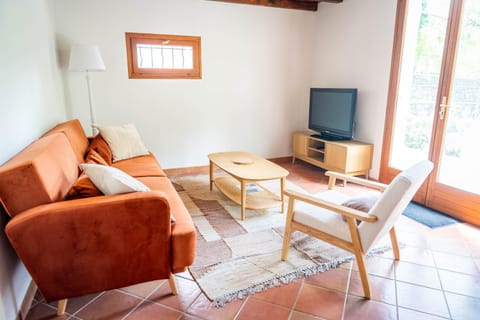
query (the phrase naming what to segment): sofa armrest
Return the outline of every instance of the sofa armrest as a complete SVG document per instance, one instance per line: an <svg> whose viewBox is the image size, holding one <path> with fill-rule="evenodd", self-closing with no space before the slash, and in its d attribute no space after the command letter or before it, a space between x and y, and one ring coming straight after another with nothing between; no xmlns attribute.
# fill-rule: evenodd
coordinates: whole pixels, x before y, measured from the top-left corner
<svg viewBox="0 0 480 320"><path fill-rule="evenodd" d="M164 193L159 191L149 191L65 201L39 206L28 210L13 218L6 227L6 233L11 243L33 278L45 299L49 301L77 296L125 286L151 280L169 278L171 271L171 235L170 206Z"/></svg>

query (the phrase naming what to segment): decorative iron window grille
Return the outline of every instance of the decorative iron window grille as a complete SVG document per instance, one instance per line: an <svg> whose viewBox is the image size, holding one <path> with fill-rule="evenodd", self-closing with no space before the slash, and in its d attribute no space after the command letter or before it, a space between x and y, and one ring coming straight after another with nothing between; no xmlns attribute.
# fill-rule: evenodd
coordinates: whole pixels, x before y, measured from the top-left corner
<svg viewBox="0 0 480 320"><path fill-rule="evenodd" d="M193 69L193 52L192 47L186 46L156 45L141 44L137 44L137 63L140 68L151 68L174 69Z"/></svg>

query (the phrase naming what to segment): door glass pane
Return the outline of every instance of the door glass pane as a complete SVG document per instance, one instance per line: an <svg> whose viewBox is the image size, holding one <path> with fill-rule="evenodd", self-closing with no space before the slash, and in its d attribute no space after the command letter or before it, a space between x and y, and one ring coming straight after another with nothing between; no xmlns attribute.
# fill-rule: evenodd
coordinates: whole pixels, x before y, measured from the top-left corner
<svg viewBox="0 0 480 320"><path fill-rule="evenodd" d="M440 161L439 182L467 191L480 194L480 175L478 153L480 134L480 0L466 0L464 5L453 79L449 99L449 107L447 111L446 130Z"/></svg>
<svg viewBox="0 0 480 320"><path fill-rule="evenodd" d="M400 70L398 91L397 98L390 159L390 166L402 170L419 160L428 159L439 79L445 42L445 37L450 4L450 0L412 0L408 2L406 24Z"/></svg>

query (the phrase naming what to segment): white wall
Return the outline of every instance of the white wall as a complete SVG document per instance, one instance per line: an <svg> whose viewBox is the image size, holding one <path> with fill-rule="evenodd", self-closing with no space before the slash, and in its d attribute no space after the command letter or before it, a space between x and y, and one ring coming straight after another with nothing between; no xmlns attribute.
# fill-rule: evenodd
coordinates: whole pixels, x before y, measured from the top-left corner
<svg viewBox="0 0 480 320"><path fill-rule="evenodd" d="M374 144L373 166L370 175L374 178L378 178L379 174L380 162L386 106L395 21L396 0L344 0L341 4L321 3L317 13L315 25L315 50L313 67L312 86L317 87L334 87L359 88L355 139L372 143Z"/></svg>
<svg viewBox="0 0 480 320"><path fill-rule="evenodd" d="M291 154L291 132L306 127L312 51L313 24L316 13L311 12L198 0L109 0L99 1L55 0L55 23L61 51L67 56L70 46L75 43L91 43L99 45L107 71L93 74L92 81L98 123L112 125L132 122L136 124L146 144L165 168L207 165L207 153L229 150L245 150L267 157L287 156ZM126 57L125 32L134 32L197 35L202 37L203 80L128 79ZM67 103L73 117L78 117L86 129L89 124L87 92L84 75L76 73L64 73L68 83Z"/></svg>
<svg viewBox="0 0 480 320"><path fill-rule="evenodd" d="M0 0L0 42L2 46L0 52L0 159L0 165L23 148L54 124L65 119L64 99L60 73L56 63L55 43L50 6L45 1L33 0ZM15 319L19 311L30 280L29 275L19 260L2 231L0 237L0 319ZM5 212L0 212L0 227L3 231L8 220Z"/></svg>

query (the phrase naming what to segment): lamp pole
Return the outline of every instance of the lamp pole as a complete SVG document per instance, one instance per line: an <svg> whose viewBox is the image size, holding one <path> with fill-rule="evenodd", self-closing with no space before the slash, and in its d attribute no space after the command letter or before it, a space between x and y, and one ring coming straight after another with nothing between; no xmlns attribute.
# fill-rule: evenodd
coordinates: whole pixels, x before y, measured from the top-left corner
<svg viewBox="0 0 480 320"><path fill-rule="evenodd" d="M87 69L86 71L86 76L87 84L88 96L90 112L91 125L92 135L95 136L97 130L94 125L96 124L95 117L95 107L93 99L93 96L91 88L90 73Z"/></svg>

